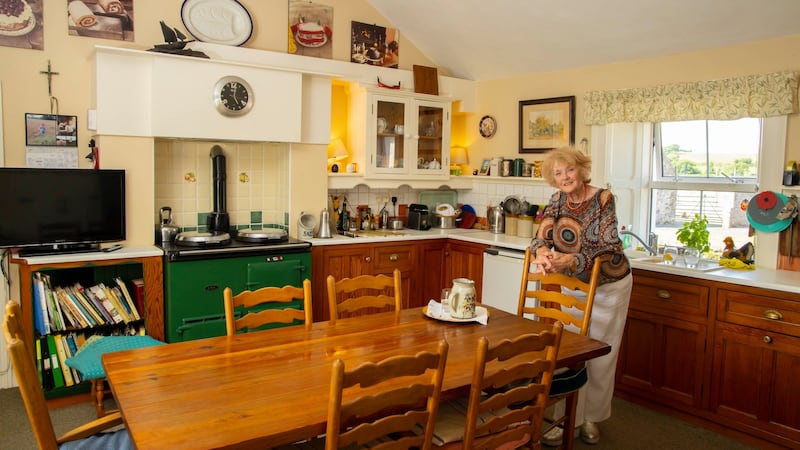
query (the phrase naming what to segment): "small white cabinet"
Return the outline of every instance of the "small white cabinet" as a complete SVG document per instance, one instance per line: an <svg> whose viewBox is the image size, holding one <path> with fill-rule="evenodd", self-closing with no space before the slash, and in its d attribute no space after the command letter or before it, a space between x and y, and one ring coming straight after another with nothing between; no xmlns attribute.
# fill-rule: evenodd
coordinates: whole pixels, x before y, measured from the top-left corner
<svg viewBox="0 0 800 450"><path fill-rule="evenodd" d="M388 92L384 89L377 90L360 87L351 87L350 116L348 122L349 147L355 161L362 165L366 178L449 179L449 159L451 112L450 101L436 96L404 92Z"/></svg>

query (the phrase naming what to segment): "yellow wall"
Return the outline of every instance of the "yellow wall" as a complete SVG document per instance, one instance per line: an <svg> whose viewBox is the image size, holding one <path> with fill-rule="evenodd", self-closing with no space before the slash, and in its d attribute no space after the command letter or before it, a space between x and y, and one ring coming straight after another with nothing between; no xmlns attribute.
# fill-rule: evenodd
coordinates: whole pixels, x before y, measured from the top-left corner
<svg viewBox="0 0 800 450"><path fill-rule="evenodd" d="M583 138L591 139L591 128L583 125L584 104L582 95L588 91L632 88L687 81L709 80L750 74L767 73L786 70L800 70L800 35L785 38L763 41L720 49L688 53L630 62L604 65L572 70L488 81L478 84L478 108L468 120L466 143L469 147L472 168L477 167L482 159L494 156L509 156L517 154L519 120L518 101L525 100L576 95L576 143ZM789 116L788 125L786 160L800 160L800 118L797 113ZM497 121L497 133L492 139L483 139L478 133L478 122L484 114L493 115Z"/></svg>
<svg viewBox="0 0 800 450"><path fill-rule="evenodd" d="M484 82L478 84L478 106L474 112L455 114L453 144L467 145L472 168L477 167L484 157L516 155L518 146L518 101L532 99L573 95L577 97L577 141L590 135L589 129L582 125L583 93L590 90L629 88L681 81L702 80L783 70L796 70L800 64L800 35L726 48L616 64ZM38 73L46 69L48 59L59 74L53 78L53 92L59 99L60 113L79 116L79 156L81 168L90 166L83 158L92 133L86 129L86 113L93 105L93 54L95 45L116 46L145 49L162 40L158 21L163 19L170 25L183 28L180 18L181 0L135 1L135 43L69 36L66 21L66 1L44 1L45 51L0 47L0 79L2 83L4 160L6 166L24 166L24 116L25 112L50 112L46 77ZM154 207L153 141L149 139L104 136L100 142L102 167L107 168L125 168L128 174L131 197L128 208L129 220L129 244L148 244L152 242L152 218ZM315 214L326 205L325 146L295 145L292 149L292 225L301 209ZM254 18L255 32L245 47L284 52L287 44L288 0L241 0ZM325 0L322 4L334 6L334 60L349 60L349 23L353 20L392 26L364 0ZM413 64L434 65L401 34L401 68L409 70ZM796 114L789 118L786 159L800 159L800 120ZM498 123L497 135L490 139L480 138L477 128L479 118L486 114L494 115ZM309 176L309 167L320 176ZM335 131L341 118L334 118ZM449 75L442 67L440 74Z"/></svg>
<svg viewBox="0 0 800 450"><path fill-rule="evenodd" d="M78 116L79 164L82 169L92 167L84 158L93 133L86 128L86 113L94 104L93 59L95 45L147 49L163 40L158 20L163 20L169 25L185 30L180 17L181 0L134 0L135 42L131 42L70 36L67 27L67 0L50 0L43 2L44 30L44 51L0 46L0 81L2 85L2 97L4 161L5 166L25 166L24 113L49 113L50 107L47 90L47 78L38 71L46 70L48 59L59 74L53 77L53 95L59 99L59 113ZM101 154L101 168L125 168L128 181L128 243L140 245L153 244L154 181L154 144L152 139L104 136L97 140ZM296 173L292 177L292 206L290 224L294 224L301 209L316 213L327 205L325 197L327 186L324 174L327 161L324 146L301 145L292 147ZM240 0L254 19L254 34L243 47L283 52L287 49L288 0ZM392 26L364 0L326 0L320 3L334 8L333 59L349 60L351 20ZM400 32L400 69L411 70L414 64L433 65ZM320 168L319 176L309 176L309 168Z"/></svg>

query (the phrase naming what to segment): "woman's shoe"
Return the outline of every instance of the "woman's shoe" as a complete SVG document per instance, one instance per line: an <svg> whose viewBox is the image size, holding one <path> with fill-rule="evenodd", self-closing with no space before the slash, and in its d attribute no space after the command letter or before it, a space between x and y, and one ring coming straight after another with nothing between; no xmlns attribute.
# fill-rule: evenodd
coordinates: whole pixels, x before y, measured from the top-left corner
<svg viewBox="0 0 800 450"><path fill-rule="evenodd" d="M544 445L552 447L557 447L562 445L563 441L563 429L559 427L554 427L546 433L542 435L540 442Z"/></svg>
<svg viewBox="0 0 800 450"><path fill-rule="evenodd" d="M588 444L597 444L600 439L600 434L599 429L596 423L587 421L581 425L580 430L580 436L583 441Z"/></svg>

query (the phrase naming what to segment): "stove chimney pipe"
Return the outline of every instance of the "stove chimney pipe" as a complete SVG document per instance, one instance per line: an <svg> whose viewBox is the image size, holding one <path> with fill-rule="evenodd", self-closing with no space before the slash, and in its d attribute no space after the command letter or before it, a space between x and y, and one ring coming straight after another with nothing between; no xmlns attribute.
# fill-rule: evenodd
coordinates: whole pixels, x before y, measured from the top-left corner
<svg viewBox="0 0 800 450"><path fill-rule="evenodd" d="M226 211L226 170L225 157L222 148L218 145L214 145L211 149L210 156L212 160L213 206L214 210L208 217L207 227L210 232L228 232L230 227L228 215Z"/></svg>

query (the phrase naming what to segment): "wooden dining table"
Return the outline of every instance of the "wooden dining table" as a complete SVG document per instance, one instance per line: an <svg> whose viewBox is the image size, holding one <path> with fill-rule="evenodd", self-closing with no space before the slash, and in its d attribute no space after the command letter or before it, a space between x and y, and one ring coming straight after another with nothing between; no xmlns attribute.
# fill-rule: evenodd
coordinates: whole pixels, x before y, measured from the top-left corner
<svg viewBox="0 0 800 450"><path fill-rule="evenodd" d="M337 320L335 324L323 322L227 336L217 337L106 354L103 363L113 393L134 443L139 450L172 448L191 449L227 448L267 448L317 436L325 432L332 361L342 358L349 369L365 361L377 361L396 354L414 354L446 338L449 346L443 385L443 398L463 393L470 384L478 339L486 335L490 343L545 329L546 325L488 307L488 323L454 323L428 318L421 308ZM559 366L572 365L609 353L609 344L565 331L558 355Z"/></svg>

